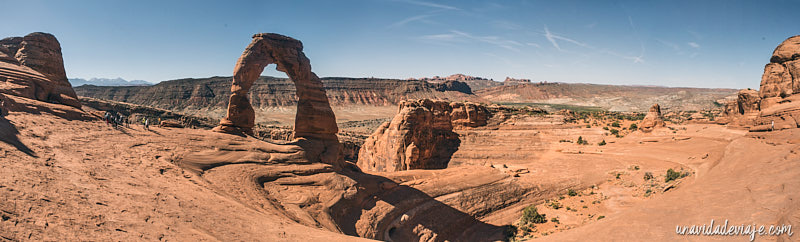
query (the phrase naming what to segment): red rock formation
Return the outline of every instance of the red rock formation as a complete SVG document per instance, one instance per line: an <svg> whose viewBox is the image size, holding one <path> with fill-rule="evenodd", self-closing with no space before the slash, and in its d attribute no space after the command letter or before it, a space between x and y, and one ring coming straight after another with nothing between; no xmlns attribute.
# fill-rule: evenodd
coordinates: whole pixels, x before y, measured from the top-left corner
<svg viewBox="0 0 800 242"><path fill-rule="evenodd" d="M59 42L52 34L36 32L22 37L11 37L0 40L0 86L0 91L8 94L54 103L58 103L80 108L80 103L66 76Z"/></svg>
<svg viewBox="0 0 800 242"><path fill-rule="evenodd" d="M486 125L490 115L491 115L488 109L484 106L479 104L467 102L455 102L450 104L452 110L451 117L451 121L455 129L466 127L475 127L482 126Z"/></svg>
<svg viewBox="0 0 800 242"><path fill-rule="evenodd" d="M663 121L661 112L659 104L654 104L649 110L647 114L644 119L640 122L638 126L641 131L645 132L649 132L658 127L666 127L666 123Z"/></svg>
<svg viewBox="0 0 800 242"><path fill-rule="evenodd" d="M766 64L760 87L760 94L763 99L772 98L771 100L767 100L766 106L776 103L778 98L784 98L795 93L800 93L800 36L792 36L776 47L771 58L771 62Z"/></svg>
<svg viewBox="0 0 800 242"><path fill-rule="evenodd" d="M460 141L457 134L453 132L453 127L451 115L453 108L449 102L424 99L422 100L406 101L400 102L398 114L389 122L384 123L367 139L359 152L358 166L364 171L397 171L415 169L437 169L446 168L452 155L458 148Z"/></svg>
<svg viewBox="0 0 800 242"><path fill-rule="evenodd" d="M746 126L752 126L760 111L760 106L761 98L758 91L749 89L742 89L737 93L737 98L726 103L721 117L716 120L717 123L722 124L734 124Z"/></svg>
<svg viewBox="0 0 800 242"><path fill-rule="evenodd" d="M253 129L255 117L254 111L247 96L248 92L265 67L270 64L276 64L278 70L286 73L295 84L298 99L294 130L294 135L299 145L305 148L309 160L333 164L337 164L342 160L339 154L341 148L336 135L338 131L335 116L331 108L322 83L315 73L311 71L310 61L303 53L303 46L301 42L289 37L272 33L261 33L253 36L253 40L247 47L235 66L227 115L214 130L218 132L253 134Z"/></svg>
<svg viewBox="0 0 800 242"><path fill-rule="evenodd" d="M800 36L794 36L789 38L776 47L770 59L771 63L766 64L760 87L760 92L761 99L759 103L759 108L760 112L751 131L768 131L800 127L800 95L796 95L800 92Z"/></svg>
<svg viewBox="0 0 800 242"><path fill-rule="evenodd" d="M765 68L760 87L760 97L765 98L779 97L792 94L792 77L783 64L777 63L770 63L765 66Z"/></svg>
<svg viewBox="0 0 800 242"><path fill-rule="evenodd" d="M740 114L757 113L760 109L760 103L761 99L758 92L754 90L744 89L739 91L737 95L736 106Z"/></svg>

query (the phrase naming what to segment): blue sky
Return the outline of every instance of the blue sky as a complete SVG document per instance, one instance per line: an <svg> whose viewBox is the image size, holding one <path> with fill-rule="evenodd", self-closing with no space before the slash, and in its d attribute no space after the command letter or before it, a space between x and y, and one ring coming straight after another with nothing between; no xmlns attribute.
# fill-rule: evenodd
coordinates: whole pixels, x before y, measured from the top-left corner
<svg viewBox="0 0 800 242"><path fill-rule="evenodd" d="M153 82L190 77L229 76L237 59L251 39L252 34L262 32L281 33L301 40L315 72L320 76L407 78L461 73L501 80L507 76L548 81L703 87L757 88L765 65L775 47L786 38L800 33L800 26L793 20L800 9L800 1L496 1L370 0L312 1L18 1L0 0L5 9L0 29L0 37L19 36L38 31L53 33L61 41L68 77L119 77ZM272 66L264 75L280 75Z"/></svg>

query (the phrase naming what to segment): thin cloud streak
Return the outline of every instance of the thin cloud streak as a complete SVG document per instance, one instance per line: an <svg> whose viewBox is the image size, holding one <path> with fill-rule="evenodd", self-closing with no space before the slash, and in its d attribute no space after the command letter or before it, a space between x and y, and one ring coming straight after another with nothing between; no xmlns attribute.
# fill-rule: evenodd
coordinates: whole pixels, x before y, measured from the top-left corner
<svg viewBox="0 0 800 242"><path fill-rule="evenodd" d="M516 41L506 39L496 36L478 36L468 33L456 30L451 30L450 33L443 34L427 35L418 37L418 39L435 41L444 42L464 42L467 40L475 41L490 44L499 47L519 52L520 51L517 47L525 46L521 43Z"/></svg>
<svg viewBox="0 0 800 242"><path fill-rule="evenodd" d="M544 27L544 31L545 33L543 34L545 37L557 50L562 51L557 41L558 40L566 41L567 42L583 47L588 48L592 48L587 44L565 37L551 33L546 25Z"/></svg>
<svg viewBox="0 0 800 242"><path fill-rule="evenodd" d="M456 7L447 5L430 2L423 1L407 0L400 0L400 2L422 6L423 6L442 9L449 10L460 10L462 9Z"/></svg>
<svg viewBox="0 0 800 242"><path fill-rule="evenodd" d="M394 23L389 26L390 27L400 27L411 22L422 20L433 16L436 14L425 14L423 15L419 15L410 17Z"/></svg>

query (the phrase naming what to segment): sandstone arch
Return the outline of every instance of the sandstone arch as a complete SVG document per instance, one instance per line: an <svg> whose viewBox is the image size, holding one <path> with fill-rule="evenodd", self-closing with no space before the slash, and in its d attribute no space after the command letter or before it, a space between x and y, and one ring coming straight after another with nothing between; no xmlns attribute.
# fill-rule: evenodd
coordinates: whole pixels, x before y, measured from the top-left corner
<svg viewBox="0 0 800 242"><path fill-rule="evenodd" d="M338 130L334 113L331 108L322 83L317 75L311 71L310 60L302 53L303 47L301 42L293 38L273 33L254 34L252 41L245 50L235 66L227 115L213 131L240 134L253 134L253 129L255 122L255 114L247 96L248 91L267 65L276 64L279 71L285 72L295 84L298 100L294 131L294 138L299 139L298 144L307 148L306 152L311 154L308 158L312 161L321 161L332 164L338 161L339 145L336 134Z"/></svg>

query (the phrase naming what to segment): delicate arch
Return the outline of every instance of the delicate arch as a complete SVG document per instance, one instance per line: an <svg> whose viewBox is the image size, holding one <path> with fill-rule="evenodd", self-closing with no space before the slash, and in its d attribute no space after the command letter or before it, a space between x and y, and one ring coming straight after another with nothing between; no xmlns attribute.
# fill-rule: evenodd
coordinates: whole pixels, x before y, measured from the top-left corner
<svg viewBox="0 0 800 242"><path fill-rule="evenodd" d="M247 95L250 89L265 67L270 64L276 64L279 71L285 72L294 83L298 99L294 130L294 137L309 140L325 140L323 153L328 152L328 157L335 147L330 147L335 143L337 148L339 144L336 134L338 130L334 113L331 108L322 83L318 76L311 71L310 60L302 53L303 47L301 42L290 37L272 33L262 33L253 35L253 40L247 47L235 66L227 115L214 130L218 132L241 134L253 134L253 129L255 122L255 114ZM340 152L336 150L336 156Z"/></svg>

